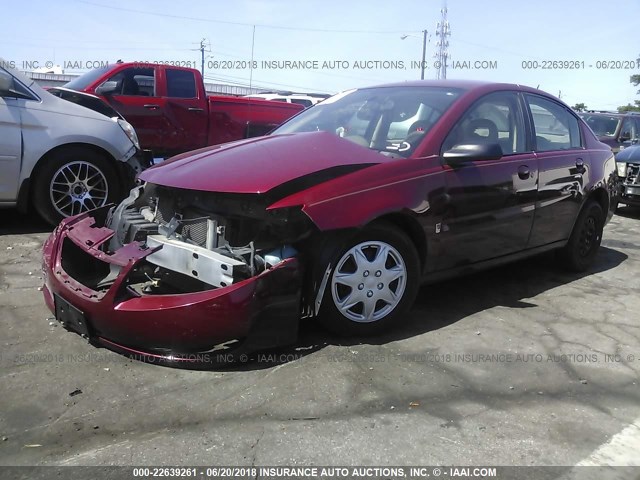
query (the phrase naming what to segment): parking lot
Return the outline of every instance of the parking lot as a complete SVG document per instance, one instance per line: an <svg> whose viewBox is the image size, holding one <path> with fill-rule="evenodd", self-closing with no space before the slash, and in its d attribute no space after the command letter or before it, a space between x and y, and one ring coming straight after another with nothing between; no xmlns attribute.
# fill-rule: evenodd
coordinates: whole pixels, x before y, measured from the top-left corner
<svg viewBox="0 0 640 480"><path fill-rule="evenodd" d="M295 463L322 465L449 465L574 465L601 454L609 441L640 418L640 327L638 320L640 214L623 209L606 228L603 243L593 268L585 275L567 274L555 266L554 255L545 255L509 266L421 289L408 326L385 337L345 341L305 323L297 346L257 355L247 364L214 371L186 371L141 363L93 346L54 323L41 297L40 249L49 228L33 216L26 219L15 211L3 211L0 222L0 319L1 339L0 456L1 465L209 465L289 465Z"/></svg>

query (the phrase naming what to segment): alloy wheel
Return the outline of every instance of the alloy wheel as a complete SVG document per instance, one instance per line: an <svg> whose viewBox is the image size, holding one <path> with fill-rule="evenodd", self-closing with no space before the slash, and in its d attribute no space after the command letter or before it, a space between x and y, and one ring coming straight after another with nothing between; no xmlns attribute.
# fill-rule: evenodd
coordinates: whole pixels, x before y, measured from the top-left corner
<svg viewBox="0 0 640 480"><path fill-rule="evenodd" d="M56 171L52 178L49 189L51 202L57 212L66 217L78 214L105 205L108 197L108 183L104 173L92 163L81 161L75 161L66 164Z"/></svg>

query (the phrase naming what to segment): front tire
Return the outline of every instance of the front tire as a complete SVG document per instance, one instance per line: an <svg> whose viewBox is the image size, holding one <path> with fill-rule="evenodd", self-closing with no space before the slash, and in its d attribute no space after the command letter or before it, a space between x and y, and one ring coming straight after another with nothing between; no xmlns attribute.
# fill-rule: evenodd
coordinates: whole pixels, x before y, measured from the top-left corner
<svg viewBox="0 0 640 480"><path fill-rule="evenodd" d="M121 188L117 171L109 158L86 147L70 147L55 152L49 157L44 159L44 163L34 179L33 203L38 213L48 222L53 225L57 225L63 218L79 214L118 200Z"/></svg>
<svg viewBox="0 0 640 480"><path fill-rule="evenodd" d="M568 270L576 272L584 272L590 267L599 248L601 243L604 224L604 214L601 206L596 201L590 200L583 208L579 215L567 245L559 251L559 257L563 264Z"/></svg>
<svg viewBox="0 0 640 480"><path fill-rule="evenodd" d="M324 294L318 320L329 330L340 335L355 335L362 336L375 335L399 325L408 318L406 313L414 302L419 287L419 260L415 247L409 238L397 228L381 224L368 227L349 242L347 247L336 257Z"/></svg>

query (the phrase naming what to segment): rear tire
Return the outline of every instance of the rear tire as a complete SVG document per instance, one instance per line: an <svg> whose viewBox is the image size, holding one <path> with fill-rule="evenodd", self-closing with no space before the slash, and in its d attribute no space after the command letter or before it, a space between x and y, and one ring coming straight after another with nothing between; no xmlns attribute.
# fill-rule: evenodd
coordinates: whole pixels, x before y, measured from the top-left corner
<svg viewBox="0 0 640 480"><path fill-rule="evenodd" d="M381 224L368 227L352 239L341 253L336 256L330 276L326 286L319 314L319 321L329 330L339 335L351 335L364 336L375 335L403 323L408 317L406 313L414 302L419 286L420 264L416 249L411 240L396 227Z"/></svg>
<svg viewBox="0 0 640 480"><path fill-rule="evenodd" d="M579 215L567 245L560 250L558 255L564 267L573 272L584 272L590 267L599 248L601 243L604 223L604 214L601 206L596 201L590 200L583 208Z"/></svg>
<svg viewBox="0 0 640 480"><path fill-rule="evenodd" d="M33 180L34 189L33 194L33 202L36 210L49 224L56 225L65 217L79 214L118 200L121 192L120 180L116 169L111 160L104 155L85 147L78 146L66 148L55 152L44 160L42 167L37 171L37 175Z"/></svg>

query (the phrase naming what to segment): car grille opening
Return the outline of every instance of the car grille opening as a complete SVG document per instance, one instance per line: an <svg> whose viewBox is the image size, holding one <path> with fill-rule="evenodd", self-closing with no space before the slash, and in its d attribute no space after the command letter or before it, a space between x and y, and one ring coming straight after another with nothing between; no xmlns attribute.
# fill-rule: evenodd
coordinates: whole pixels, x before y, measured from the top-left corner
<svg viewBox="0 0 640 480"><path fill-rule="evenodd" d="M640 183L640 164L627 164L627 172L626 183L633 184Z"/></svg>
<svg viewBox="0 0 640 480"><path fill-rule="evenodd" d="M110 279L115 278L119 272L119 267L111 265L95 257L82 249L69 239L65 238L63 242L61 258L62 269L72 278L83 285L95 291L102 291L108 289L111 283Z"/></svg>

